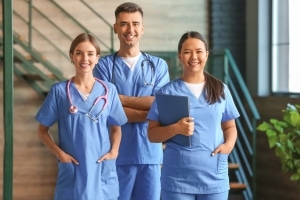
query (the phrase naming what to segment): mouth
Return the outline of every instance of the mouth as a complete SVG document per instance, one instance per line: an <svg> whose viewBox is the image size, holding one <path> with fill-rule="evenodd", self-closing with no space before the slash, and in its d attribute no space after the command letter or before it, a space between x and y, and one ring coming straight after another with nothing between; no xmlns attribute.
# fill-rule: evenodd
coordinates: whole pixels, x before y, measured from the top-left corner
<svg viewBox="0 0 300 200"><path fill-rule="evenodd" d="M191 66L196 66L200 64L200 62L189 62L187 63Z"/></svg>
<svg viewBox="0 0 300 200"><path fill-rule="evenodd" d="M125 35L125 37L126 39L131 41L132 40L133 40L135 36L131 34L127 34L129 35Z"/></svg>
<svg viewBox="0 0 300 200"><path fill-rule="evenodd" d="M90 66L90 64L88 63L82 63L79 65L83 68L86 68Z"/></svg>

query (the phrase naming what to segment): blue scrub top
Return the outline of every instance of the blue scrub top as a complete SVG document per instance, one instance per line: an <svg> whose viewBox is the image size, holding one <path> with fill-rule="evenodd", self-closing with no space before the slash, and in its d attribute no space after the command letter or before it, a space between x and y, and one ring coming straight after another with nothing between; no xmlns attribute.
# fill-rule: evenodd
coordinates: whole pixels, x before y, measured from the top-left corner
<svg viewBox="0 0 300 200"><path fill-rule="evenodd" d="M183 81L179 78L167 84L157 93L177 95L188 96L189 100L190 116L194 118L195 128L194 133L191 137L191 147L183 147L171 142L166 142L166 148L164 152L164 156L161 180L163 190L172 191L182 193L205 194L218 193L230 190L229 189L228 164L228 154L218 154L212 157L211 154L215 148L224 142L223 132L221 127L221 123L230 120L238 118L239 114L227 86L224 85L225 100L209 105L205 99L204 92L197 98L190 90ZM148 120L159 121L159 116L156 101L154 101L147 116Z"/></svg>
<svg viewBox="0 0 300 200"><path fill-rule="evenodd" d="M67 93L67 80L54 84L51 88L46 98L38 112L35 118L38 122L48 127L52 126L56 122L58 122L59 147L67 153L73 156L79 162L79 166L72 163L64 163L58 162L58 175L55 192L55 199L89 200L102 199L110 199L118 197L118 180L116 171L115 160L106 160L100 163L96 163L99 158L110 151L111 146L110 139L109 126L114 125L120 126L128 121L120 101L115 87L113 84L106 82L108 88L107 105L101 114L98 122L91 120L86 114L90 109L98 97L105 95L106 91L102 84L96 81L90 95L87 100L84 100L72 82L70 85L70 95L74 105L78 107L78 112L73 114L69 112L70 104ZM96 105L90 114L93 118L100 113L105 101L101 99Z"/></svg>
<svg viewBox="0 0 300 200"><path fill-rule="evenodd" d="M116 55L114 60L114 54L111 54L100 59L94 70L94 75L99 78L114 83L117 89L119 94L136 97L143 96L154 96L157 91L164 85L170 81L167 63L163 59L147 54L140 56L133 70L132 70L123 62L122 58ZM128 123L122 126L122 139L119 154L117 160L117 165L136 164L162 164L162 147L161 143L151 143L148 139L147 133L148 125L148 121L135 123ZM142 63L146 59L150 60L144 63L144 73L142 73ZM150 83L151 79L151 75L153 75L152 85L145 85L144 82ZM154 73L151 72L150 62L152 62L154 67Z"/></svg>

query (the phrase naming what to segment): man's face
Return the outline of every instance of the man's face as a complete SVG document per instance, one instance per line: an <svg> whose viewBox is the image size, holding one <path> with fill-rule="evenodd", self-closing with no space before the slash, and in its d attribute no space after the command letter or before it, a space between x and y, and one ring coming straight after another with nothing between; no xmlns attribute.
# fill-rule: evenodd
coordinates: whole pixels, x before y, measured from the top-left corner
<svg viewBox="0 0 300 200"><path fill-rule="evenodd" d="M121 12L117 17L116 22L114 25L114 33L117 34L120 41L120 47L124 46L131 47L138 45L139 45L139 41L141 37L141 36L144 32L144 26L142 21L142 17L141 13L137 12L133 13Z"/></svg>

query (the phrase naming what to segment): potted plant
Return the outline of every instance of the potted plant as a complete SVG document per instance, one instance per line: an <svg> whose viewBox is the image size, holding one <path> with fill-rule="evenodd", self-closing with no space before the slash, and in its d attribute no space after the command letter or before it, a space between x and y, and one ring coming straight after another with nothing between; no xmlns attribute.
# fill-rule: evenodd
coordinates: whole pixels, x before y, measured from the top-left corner
<svg viewBox="0 0 300 200"><path fill-rule="evenodd" d="M280 158L282 166L282 170L286 173L288 172L292 174L290 178L292 181L296 181L300 186L300 105L296 105L288 104L286 108L283 111L283 119L281 120L276 119L272 118L267 122L263 122L257 126L257 130L261 131L266 133L268 139L269 147L275 149L276 156Z"/></svg>

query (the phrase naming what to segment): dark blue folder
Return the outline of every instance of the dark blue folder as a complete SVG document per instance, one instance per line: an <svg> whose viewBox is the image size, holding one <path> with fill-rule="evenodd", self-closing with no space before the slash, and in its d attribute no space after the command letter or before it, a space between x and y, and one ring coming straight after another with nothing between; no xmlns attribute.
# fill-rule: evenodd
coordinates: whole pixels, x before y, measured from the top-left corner
<svg viewBox="0 0 300 200"><path fill-rule="evenodd" d="M169 125L175 123L181 119L185 117L189 117L189 104L188 97L186 96L169 95L165 94L156 94L156 99L159 115L159 120L160 124L164 126ZM179 134L178 134L168 140L167 142L172 142L182 146L191 146L191 140L190 136L186 136Z"/></svg>

